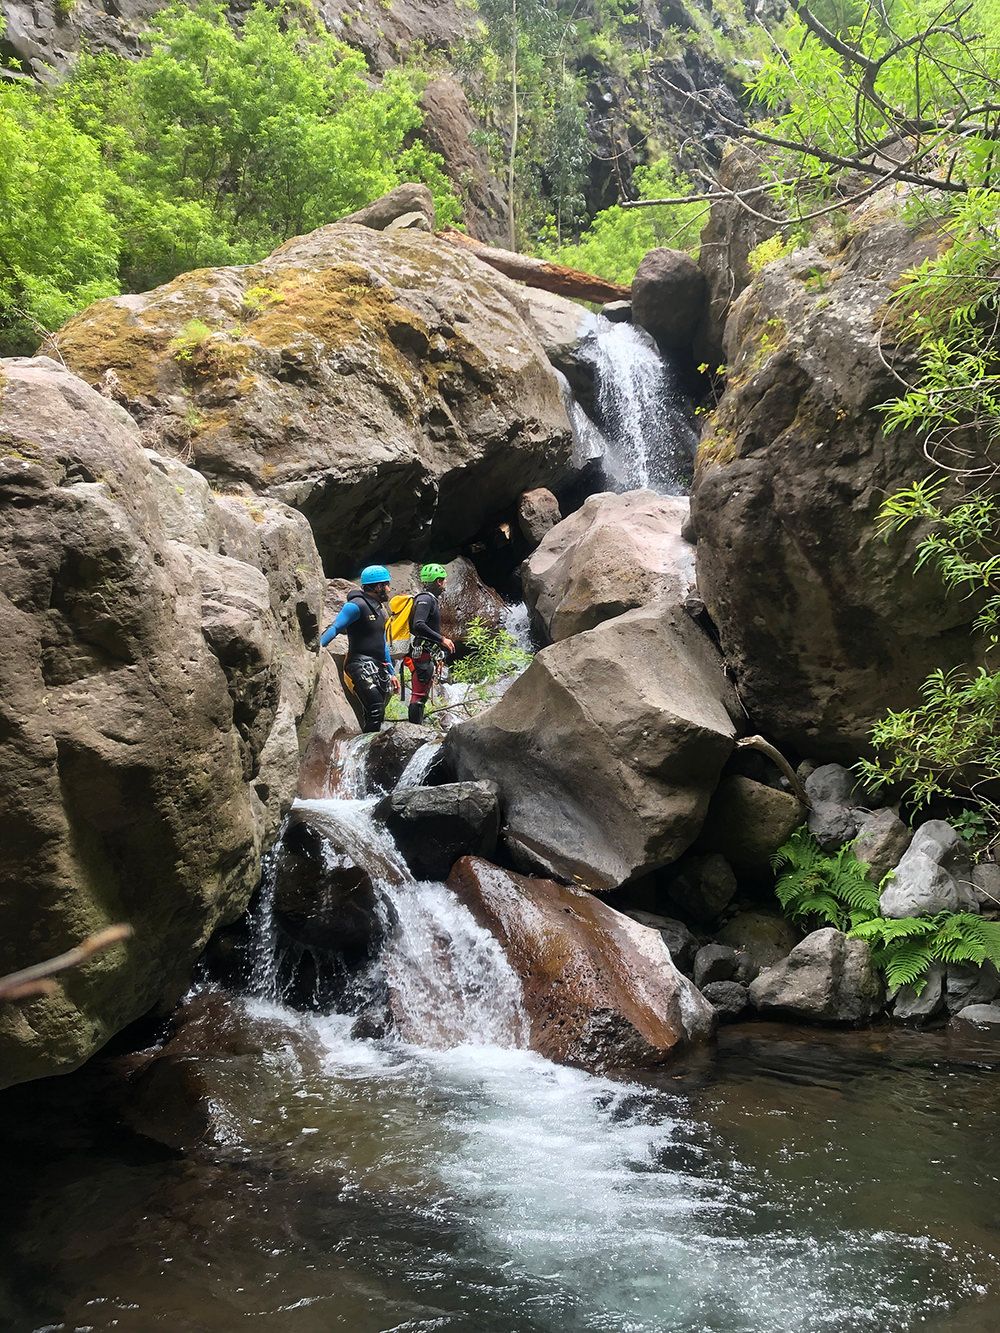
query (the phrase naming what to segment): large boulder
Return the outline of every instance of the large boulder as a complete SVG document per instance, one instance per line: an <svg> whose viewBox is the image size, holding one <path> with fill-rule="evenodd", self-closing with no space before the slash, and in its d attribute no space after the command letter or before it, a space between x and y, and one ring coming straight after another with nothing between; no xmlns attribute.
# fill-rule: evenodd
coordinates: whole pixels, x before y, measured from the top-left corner
<svg viewBox="0 0 1000 1333"><path fill-rule="evenodd" d="M139 414L147 442L183 449L217 487L277 497L307 514L329 574L353 575L369 556L385 559L451 549L476 535L488 517L513 504L526 487L551 483L563 472L571 453L571 434L558 379L522 313L519 287L458 247L417 231L380 232L355 223L336 223L287 242L259 265L190 272L151 292L101 301L73 319L59 334L59 348L70 367Z"/></svg>
<svg viewBox="0 0 1000 1333"><path fill-rule="evenodd" d="M857 1024L869 1021L881 1010L884 999L884 987L865 941L850 939L832 926L812 933L793 949L785 959L761 972L749 987L750 1001L758 1011L807 1021Z"/></svg>
<svg viewBox="0 0 1000 1333"><path fill-rule="evenodd" d="M506 817L505 836L508 848L522 861L594 889L609 889L678 859L697 835L718 776L733 746L734 728L724 705L726 687L712 646L685 614L656 606L632 611L543 650L487 714L452 727L444 744L446 755L459 778L493 778L499 785Z"/></svg>
<svg viewBox="0 0 1000 1333"><path fill-rule="evenodd" d="M773 966L788 956L800 939L800 932L784 917L776 913L762 910L746 910L731 918L717 934L718 941L731 946L738 952L747 955L755 968L759 971Z"/></svg>
<svg viewBox="0 0 1000 1333"><path fill-rule="evenodd" d="M685 251L657 248L647 253L639 264L632 283L631 301L633 321L654 336L664 349L682 349L690 347L703 314L706 297L706 280L697 263Z"/></svg>
<svg viewBox="0 0 1000 1333"><path fill-rule="evenodd" d="M410 869L418 879L444 880L459 857L466 855L491 856L495 851L499 829L500 811L496 787L493 783L481 781L399 789L385 797L376 808L376 816L387 826Z"/></svg>
<svg viewBox="0 0 1000 1333"><path fill-rule="evenodd" d="M353 224L363 225L374 230L389 230L403 222L428 232L434 232L436 220L433 196L428 186L421 183L405 183L398 186L385 195L356 211L338 219L338 225Z"/></svg>
<svg viewBox="0 0 1000 1333"><path fill-rule="evenodd" d="M725 330L729 373L725 392L699 451L691 506L699 538L699 586L753 722L776 744L821 759L854 758L865 745L871 725L887 708L913 703L930 669L979 660L970 627L976 606L949 594L933 568L914 569L918 526L886 543L875 523L885 497L923 475L927 467L918 430L885 432L878 406L899 393L899 381L884 362L888 353L905 372L906 349L885 346L885 307L901 274L937 251L942 242L937 223L908 226L893 216L893 201L882 196L857 214L842 241L797 252L766 267L734 305Z"/></svg>
<svg viewBox="0 0 1000 1333"><path fill-rule="evenodd" d="M659 932L635 922L582 890L510 873L478 858L465 858L456 865L448 883L477 918L499 940L522 984L532 1048L556 1061L597 1071L650 1068L663 1064L678 1047L709 1038L714 1028L714 1011L675 967Z"/></svg>
<svg viewBox="0 0 1000 1333"><path fill-rule="evenodd" d="M868 866L870 879L876 886L880 886L885 877L901 859L911 840L912 832L892 809L885 808L866 814L861 821L853 849L855 857Z"/></svg>
<svg viewBox="0 0 1000 1333"><path fill-rule="evenodd" d="M680 535L690 507L686 498L658 495L646 489L622 494L603 493L589 497L580 509L550 529L522 569L525 599L550 640L554 642L570 637L631 609L661 598L674 607L683 606L695 587L695 548Z"/></svg>
<svg viewBox="0 0 1000 1333"><path fill-rule="evenodd" d="M315 686L322 577L315 546L303 517L273 500L219 497L195 471L144 450L139 429L125 411L48 359L4 361L0 405L0 728L5 740L0 757L0 974L55 955L113 920L131 923L135 937L61 980L52 996L4 1008L0 1017L0 1067L4 1084L75 1067L124 1025L184 992L194 962L215 926L242 913L260 874L260 859L294 795L299 763L297 731Z"/></svg>
<svg viewBox="0 0 1000 1333"><path fill-rule="evenodd" d="M549 531L561 521L561 513L559 503L555 495L546 488L535 488L523 493L518 501L517 510L518 527L522 536L532 549L537 547Z"/></svg>

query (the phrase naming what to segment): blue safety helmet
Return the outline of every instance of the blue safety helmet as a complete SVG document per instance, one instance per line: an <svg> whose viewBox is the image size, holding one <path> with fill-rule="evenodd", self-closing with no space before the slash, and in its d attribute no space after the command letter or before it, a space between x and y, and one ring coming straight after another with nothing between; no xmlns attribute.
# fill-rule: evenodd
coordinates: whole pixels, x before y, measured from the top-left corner
<svg viewBox="0 0 1000 1333"><path fill-rule="evenodd" d="M382 565L371 565L363 569L360 576L360 583L362 587L391 582L391 575L389 569Z"/></svg>

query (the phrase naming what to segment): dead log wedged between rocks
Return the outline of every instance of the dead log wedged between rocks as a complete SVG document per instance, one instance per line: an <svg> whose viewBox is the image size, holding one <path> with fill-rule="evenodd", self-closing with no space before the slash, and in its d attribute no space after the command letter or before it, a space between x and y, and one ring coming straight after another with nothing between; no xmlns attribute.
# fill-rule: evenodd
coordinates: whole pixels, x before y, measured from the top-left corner
<svg viewBox="0 0 1000 1333"><path fill-rule="evenodd" d="M632 293L629 287L549 261L489 246L461 232L449 228L437 232L439 238L468 250L494 269L529 286L554 293L571 299L599 303L628 299Z"/></svg>

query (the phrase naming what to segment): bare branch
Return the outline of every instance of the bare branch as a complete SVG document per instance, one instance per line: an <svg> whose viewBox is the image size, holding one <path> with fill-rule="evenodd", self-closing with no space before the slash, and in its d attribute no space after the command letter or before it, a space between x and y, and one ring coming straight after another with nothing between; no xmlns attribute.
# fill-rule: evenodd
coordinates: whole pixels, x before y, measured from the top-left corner
<svg viewBox="0 0 1000 1333"><path fill-rule="evenodd" d="M58 956L0 978L0 1001L18 1000L51 994L56 988L51 978L60 973L79 966L97 954L133 936L132 926L125 924L115 924L95 933L88 937L77 946Z"/></svg>

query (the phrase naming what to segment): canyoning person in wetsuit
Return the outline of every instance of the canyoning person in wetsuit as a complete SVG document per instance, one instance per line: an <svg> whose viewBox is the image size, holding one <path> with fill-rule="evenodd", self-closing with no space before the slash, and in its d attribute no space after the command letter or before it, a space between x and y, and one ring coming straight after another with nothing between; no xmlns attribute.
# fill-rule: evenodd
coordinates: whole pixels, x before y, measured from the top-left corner
<svg viewBox="0 0 1000 1333"><path fill-rule="evenodd" d="M429 563L422 566L420 573L421 590L414 599L411 621L412 646L410 655L412 660L411 697L408 712L409 722L421 723L437 665L444 658L444 654L455 654L454 641L442 636L440 631L441 617L439 601L445 590L447 571L440 563Z"/></svg>
<svg viewBox="0 0 1000 1333"><path fill-rule="evenodd" d="M385 635L386 615L385 606L389 598L390 571L383 565L371 565L361 571L360 588L351 592L333 624L321 636L321 646L326 647L341 633L347 633L348 649L344 672L344 681L349 691L355 696L362 713L362 729L365 733L376 732L381 729L388 697L397 685Z"/></svg>

